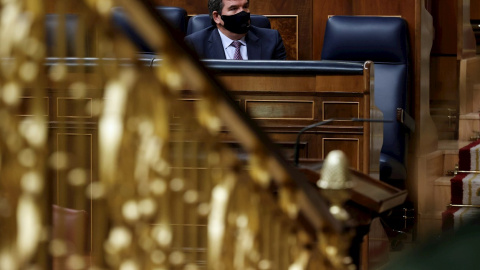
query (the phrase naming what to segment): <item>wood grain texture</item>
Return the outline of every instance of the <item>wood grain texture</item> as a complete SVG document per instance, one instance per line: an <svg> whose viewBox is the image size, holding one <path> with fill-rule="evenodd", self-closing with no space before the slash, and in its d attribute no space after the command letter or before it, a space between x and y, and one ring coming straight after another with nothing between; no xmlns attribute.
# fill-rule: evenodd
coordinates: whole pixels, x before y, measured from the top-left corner
<svg viewBox="0 0 480 270"><path fill-rule="evenodd" d="M471 137L475 135L475 131L476 132L480 130L480 120L478 116L478 113L475 114L461 115L459 121L459 141L469 141Z"/></svg>
<svg viewBox="0 0 480 270"><path fill-rule="evenodd" d="M468 59L463 59L460 61L459 82L459 99L460 115L464 115L472 113L478 113L480 110L480 98L479 94L480 76L477 75L480 74L480 57L476 57Z"/></svg>
<svg viewBox="0 0 480 270"><path fill-rule="evenodd" d="M267 91L288 92L315 92L316 82L315 77L309 76L300 76L278 75L269 76L255 75L238 76L232 75L221 75L219 78L229 90L238 91L259 91L263 92Z"/></svg>
<svg viewBox="0 0 480 270"><path fill-rule="evenodd" d="M476 41L474 32L471 24L470 15L470 0L457 0L457 11L458 17L456 21L457 23L457 32L460 34L457 34L457 59L463 59L473 57L476 55Z"/></svg>
<svg viewBox="0 0 480 270"><path fill-rule="evenodd" d="M357 170L362 171L361 164L362 166L361 159L361 148L362 140L360 137L350 136L346 136L338 135L336 136L330 136L327 138L322 138L321 141L322 149L322 153L321 158L324 160L328 153L334 150L340 150L347 154L349 161L349 166Z"/></svg>
<svg viewBox="0 0 480 270"><path fill-rule="evenodd" d="M416 33L415 31L414 49L412 57L412 64L413 68L412 72L413 86L411 94L413 107L411 114L416 121L416 132L419 136L414 139L415 149L416 153L422 153L426 154L431 152L437 150L437 144L438 138L435 126L430 115L430 66L431 48L433 45L434 36L433 19L430 13L428 13L424 7L424 0L416 0L415 25ZM417 159L417 157L410 157L413 159ZM415 177L411 179L422 179Z"/></svg>
<svg viewBox="0 0 480 270"><path fill-rule="evenodd" d="M312 59L312 0L293 1L289 0L273 0L263 1L255 0L250 2L250 9L252 14L275 15L298 15L298 31L299 35L298 42L299 46L298 51L298 60L308 60Z"/></svg>
<svg viewBox="0 0 480 270"><path fill-rule="evenodd" d="M343 119L356 118L360 118L360 102L350 101L346 102L338 101L322 101L323 109L323 119L338 118Z"/></svg>
<svg viewBox="0 0 480 270"><path fill-rule="evenodd" d="M60 8L65 13L79 13L79 10L85 8L85 4L81 1L75 0L44 0L45 4L45 11L47 14L50 13L58 13ZM60 1L63 1L62 5L59 5Z"/></svg>
<svg viewBox="0 0 480 270"><path fill-rule="evenodd" d="M314 101L290 100L267 100L258 99L254 100L246 100L245 103L246 110L250 115L254 119L275 119L296 120L294 119L313 120L314 118Z"/></svg>
<svg viewBox="0 0 480 270"><path fill-rule="evenodd" d="M480 1L476 0L470 0L470 15L472 20L480 20Z"/></svg>
<svg viewBox="0 0 480 270"><path fill-rule="evenodd" d="M363 78L359 76L346 76L333 75L329 76L317 76L317 83L316 92L342 92L359 93L363 93L363 88L365 83Z"/></svg>
<svg viewBox="0 0 480 270"><path fill-rule="evenodd" d="M439 55L437 56L432 56L431 61L431 79L430 96L430 100L434 103L439 103L436 101L446 101L444 100L458 101L458 65L456 57L457 56Z"/></svg>
<svg viewBox="0 0 480 270"><path fill-rule="evenodd" d="M431 14L432 14L435 31L435 36L433 45L432 50L432 54L448 54L452 55L456 54L457 46L457 24L452 22L457 22L457 13L455 12L457 9L457 0L452 1L450 0L432 0L432 9Z"/></svg>
<svg viewBox="0 0 480 270"><path fill-rule="evenodd" d="M298 60L298 26L298 16L268 16L271 24L272 29L278 30L282 38L287 54L287 60Z"/></svg>
<svg viewBox="0 0 480 270"><path fill-rule="evenodd" d="M459 100L458 95L458 68L458 61L455 55L432 55L431 59L430 88L430 98L431 114L439 135L439 139L454 139L457 128L456 119L449 118L450 115L454 115L458 110L458 104Z"/></svg>

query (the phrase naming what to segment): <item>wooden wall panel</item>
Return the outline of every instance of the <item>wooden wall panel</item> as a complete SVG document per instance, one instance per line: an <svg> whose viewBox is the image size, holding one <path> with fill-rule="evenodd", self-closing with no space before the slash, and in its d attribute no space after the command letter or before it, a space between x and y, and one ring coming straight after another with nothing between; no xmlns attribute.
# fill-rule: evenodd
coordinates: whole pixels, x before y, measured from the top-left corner
<svg viewBox="0 0 480 270"><path fill-rule="evenodd" d="M345 119L356 118L360 118L360 102L333 101L322 101L323 111L323 120L332 118Z"/></svg>
<svg viewBox="0 0 480 270"><path fill-rule="evenodd" d="M457 119L455 118L458 111L458 103L459 99L458 90L458 75L458 61L455 55L452 56L448 55L437 55L431 57L431 61L430 65L431 69L430 78L430 112L437 129L439 139L444 140L448 140L455 139L457 135Z"/></svg>
<svg viewBox="0 0 480 270"><path fill-rule="evenodd" d="M67 13L76 13L83 8L84 8L84 5L82 1L74 0L62 0L62 1L64 5L63 7L57 3L60 3L59 0L44 0L45 4L45 12L48 13L57 13L57 9L61 8L66 10Z"/></svg>
<svg viewBox="0 0 480 270"><path fill-rule="evenodd" d="M279 148L279 150L283 155L285 157L290 160L293 160L295 155L295 144L297 136L296 132L288 131L277 131L265 129L266 134L272 139ZM301 159L312 159L319 160L319 152L321 151L321 147L318 143L318 139L319 135L312 132L305 132L300 138L300 142L298 152L298 157Z"/></svg>
<svg viewBox="0 0 480 270"><path fill-rule="evenodd" d="M431 78L430 99L433 101L458 101L458 64L457 60L455 56L437 56L431 58Z"/></svg>
<svg viewBox="0 0 480 270"><path fill-rule="evenodd" d="M445 0L433 0L432 3L432 14L435 31L435 35L434 42L432 49L432 54L446 54L455 55L457 52L457 23L452 23L457 21L457 1Z"/></svg>
<svg viewBox="0 0 480 270"><path fill-rule="evenodd" d="M348 157L350 167L355 169L361 171L361 139L353 137L343 137L339 136L336 138L322 138L321 141L322 149L322 153L321 158L325 159L329 152L336 150L340 150L344 152Z"/></svg>
<svg viewBox="0 0 480 270"><path fill-rule="evenodd" d="M257 98L253 100L246 100L245 103L246 110L253 119L275 119L294 120L298 119L307 120L314 120L314 101L294 100L262 100Z"/></svg>
<svg viewBox="0 0 480 270"><path fill-rule="evenodd" d="M480 1L476 0L470 0L470 15L472 20L480 20Z"/></svg>
<svg viewBox="0 0 480 270"><path fill-rule="evenodd" d="M308 60L312 59L312 0L293 1L289 0L261 0L263 1L256 0L251 2L250 9L253 14L278 15L298 15L298 56L298 60Z"/></svg>
<svg viewBox="0 0 480 270"><path fill-rule="evenodd" d="M439 132L439 138L444 139L455 139L457 136L456 129L459 120L447 118L460 112L459 103L459 60L474 56L476 48L470 18L472 12L474 14L479 6L480 1L476 0L432 0L432 14L435 30L435 37L432 50L431 63L430 93L431 113L435 123ZM469 3L473 9L469 9Z"/></svg>
<svg viewBox="0 0 480 270"><path fill-rule="evenodd" d="M279 16L272 15L268 16L272 27L272 29L277 29L282 37L285 46L287 54L287 60L298 60L298 39L299 35L298 28L298 16L294 15L288 15L284 16L280 15Z"/></svg>
<svg viewBox="0 0 480 270"><path fill-rule="evenodd" d="M32 95L28 96L24 96L20 97L19 112L18 116L31 116L35 115L30 111L34 108L35 99L36 98ZM48 97L44 97L45 105L45 115L43 116L50 116L50 98Z"/></svg>

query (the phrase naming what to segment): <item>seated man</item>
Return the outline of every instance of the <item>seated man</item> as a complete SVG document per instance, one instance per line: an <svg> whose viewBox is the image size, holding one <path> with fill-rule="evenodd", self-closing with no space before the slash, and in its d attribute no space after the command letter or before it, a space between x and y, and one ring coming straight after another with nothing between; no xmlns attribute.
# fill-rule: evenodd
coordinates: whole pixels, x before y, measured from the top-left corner
<svg viewBox="0 0 480 270"><path fill-rule="evenodd" d="M260 28L250 25L250 21L249 0L208 0L209 13L212 20L212 26L187 36L184 40L191 48L195 50L200 58L209 59L264 60L282 60L286 59L286 51L281 37L277 30Z"/></svg>

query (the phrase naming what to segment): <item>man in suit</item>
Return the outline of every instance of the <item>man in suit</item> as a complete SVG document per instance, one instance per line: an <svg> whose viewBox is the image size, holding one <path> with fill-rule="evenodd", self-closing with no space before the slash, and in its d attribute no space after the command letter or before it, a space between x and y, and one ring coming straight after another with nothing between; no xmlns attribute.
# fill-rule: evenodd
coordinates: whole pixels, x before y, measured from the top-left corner
<svg viewBox="0 0 480 270"><path fill-rule="evenodd" d="M185 41L191 48L195 50L200 58L209 59L266 60L282 60L286 59L286 51L281 37L277 30L260 28L250 25L250 21L249 0L208 0L209 13L212 20L212 26L187 36Z"/></svg>

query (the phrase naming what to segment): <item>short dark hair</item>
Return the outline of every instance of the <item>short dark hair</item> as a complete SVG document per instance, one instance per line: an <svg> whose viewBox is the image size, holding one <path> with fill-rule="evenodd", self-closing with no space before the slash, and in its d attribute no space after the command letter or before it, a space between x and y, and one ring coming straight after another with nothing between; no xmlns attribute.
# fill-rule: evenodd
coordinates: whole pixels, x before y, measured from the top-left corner
<svg viewBox="0 0 480 270"><path fill-rule="evenodd" d="M213 15L212 15L214 11L217 11L220 15L224 5L223 0L208 0L208 8L210 17L212 20L213 22Z"/></svg>
<svg viewBox="0 0 480 270"><path fill-rule="evenodd" d="M213 23L213 14L212 16L213 11L217 11L221 16L221 12L224 6L223 0L208 0L208 8L210 17L212 20ZM249 3L249 0L246 1Z"/></svg>

